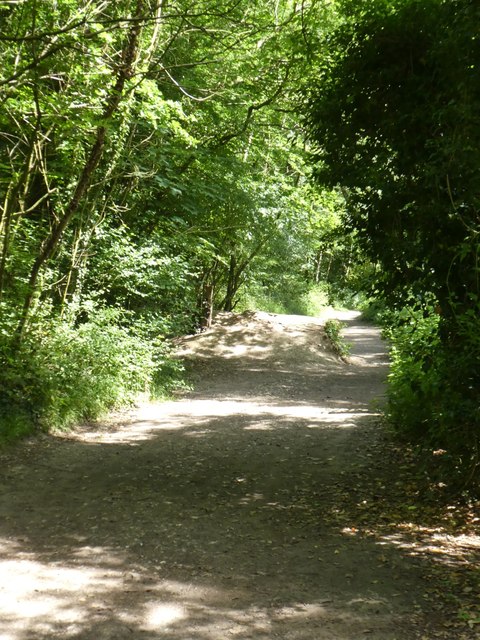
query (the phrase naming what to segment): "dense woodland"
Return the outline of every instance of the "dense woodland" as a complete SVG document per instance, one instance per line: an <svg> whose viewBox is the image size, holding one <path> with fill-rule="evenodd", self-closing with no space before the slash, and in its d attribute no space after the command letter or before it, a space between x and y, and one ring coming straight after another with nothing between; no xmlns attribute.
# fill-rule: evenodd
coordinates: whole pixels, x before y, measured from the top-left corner
<svg viewBox="0 0 480 640"><path fill-rule="evenodd" d="M0 1L0 270L1 434L4 441L36 428L66 427L144 394L159 395L182 382L181 365L169 356L171 338L206 326L214 312L259 308L271 311L312 314L330 302L374 308L392 343L388 417L401 435L441 454L460 487L472 485L479 462L480 415L479 249L480 41L477 28L480 10L472 0L117 0Z"/></svg>

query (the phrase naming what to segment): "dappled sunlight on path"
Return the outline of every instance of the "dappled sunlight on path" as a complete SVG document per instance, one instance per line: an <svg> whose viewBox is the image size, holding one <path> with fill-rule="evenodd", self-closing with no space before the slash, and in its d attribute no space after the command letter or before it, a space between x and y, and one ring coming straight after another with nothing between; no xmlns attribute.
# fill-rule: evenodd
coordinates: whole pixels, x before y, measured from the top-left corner
<svg viewBox="0 0 480 640"><path fill-rule="evenodd" d="M388 363L378 331L349 316L345 336L354 345L348 363L334 357L324 340L320 320L262 314L245 316L224 316L213 330L184 340L178 350L190 365L196 388L176 401L146 405L105 425L87 425L68 435L29 441L4 457L0 503L0 640L121 640L125 639L168 640L359 640L413 640L422 636L425 623L424 560L433 547L442 548L441 531L426 530L413 539L406 523L387 531L380 516L376 530L364 525L364 515L388 486L385 471L377 457L379 410ZM463 540L464 556L447 558L436 552L439 564L467 560L474 551L474 539ZM374 493L366 494L362 478L365 473L375 477Z"/></svg>
<svg viewBox="0 0 480 640"><path fill-rule="evenodd" d="M352 427L357 419L366 416L379 416L379 412L372 409L357 410L347 407L324 407L305 404L286 404L271 405L245 401L231 400L208 400L192 399L185 402L172 402L144 405L136 412L135 419L126 424L121 431L113 430L109 432L89 430L81 435L82 441L101 443L131 443L148 440L155 437L160 431L182 430L184 435L203 435L214 430L216 419L229 417L232 428L242 428L248 430L276 430L288 428L303 427L309 429L324 429L330 426L337 428ZM209 431L205 431L205 426L210 427ZM192 426L192 418L195 422Z"/></svg>

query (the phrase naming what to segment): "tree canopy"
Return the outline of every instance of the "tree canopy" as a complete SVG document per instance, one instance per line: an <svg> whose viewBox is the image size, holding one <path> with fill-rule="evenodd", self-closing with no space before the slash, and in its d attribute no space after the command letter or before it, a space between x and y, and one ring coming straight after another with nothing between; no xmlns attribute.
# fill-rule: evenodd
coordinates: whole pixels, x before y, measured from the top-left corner
<svg viewBox="0 0 480 640"><path fill-rule="evenodd" d="M298 90L307 72L306 42L313 42L331 12L324 3L260 2L195 0L116 2L58 0L54 5L29 0L2 5L0 29L1 76L0 81L0 255L1 355L7 366L2 369L4 433L16 433L24 422L44 425L65 424L135 395L141 390L167 387L177 365L168 359L168 339L207 323L214 309L230 310L259 300L281 311L285 304L308 306L308 290L321 280L321 230L339 223L336 199L312 187L298 109Z"/></svg>
<svg viewBox="0 0 480 640"><path fill-rule="evenodd" d="M361 247L378 266L371 290L386 299L391 308L404 309L400 323L391 334L394 344L394 361L390 385L390 414L402 429L429 436L431 442L454 451L461 451L474 469L478 465L480 354L478 336L479 300L479 151L480 145L478 68L480 64L480 43L475 27L480 13L476 3L465 0L446 2L440 0L385 2L381 0L368 3L343 2L344 20L327 36L329 55L320 60L318 78L310 93L308 125L315 152L317 180L325 185L341 185L347 201L345 224L356 233Z"/></svg>
<svg viewBox="0 0 480 640"><path fill-rule="evenodd" d="M362 3L350 6L352 13L349 19L331 38L331 56L320 66L320 77L310 113L311 130L318 147L318 176L321 182L340 183L349 190L349 225L357 230L365 247L373 258L381 262L384 270L383 291L404 299L412 294L434 293L446 314L471 305L478 292L476 241L478 214L478 137L480 133L476 116L480 96L476 75L480 52L473 26L478 16L478 9L470 2L434 2L372 3L368 10L361 9Z"/></svg>

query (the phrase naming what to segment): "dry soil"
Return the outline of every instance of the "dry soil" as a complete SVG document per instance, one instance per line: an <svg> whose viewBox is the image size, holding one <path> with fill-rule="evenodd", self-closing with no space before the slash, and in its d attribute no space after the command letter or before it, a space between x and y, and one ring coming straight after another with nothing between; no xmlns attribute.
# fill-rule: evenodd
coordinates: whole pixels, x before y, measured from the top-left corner
<svg viewBox="0 0 480 640"><path fill-rule="evenodd" d="M323 319L248 313L220 315L211 330L179 341L178 352L190 370L195 389L170 402L145 405L101 424L83 426L68 434L33 438L4 452L1 457L0 524L0 640L157 640L402 640L474 637L473 623L457 628L444 612L441 593L429 591L431 558L439 550L426 544L435 534L410 535L407 523L385 529L385 516L375 504L387 504L391 480L400 477L384 454L384 430L379 413L388 366L386 348L377 329L361 322L353 313L345 313L345 339L352 343L352 355L346 362L336 357L323 334ZM464 562L475 539L466 535Z"/></svg>

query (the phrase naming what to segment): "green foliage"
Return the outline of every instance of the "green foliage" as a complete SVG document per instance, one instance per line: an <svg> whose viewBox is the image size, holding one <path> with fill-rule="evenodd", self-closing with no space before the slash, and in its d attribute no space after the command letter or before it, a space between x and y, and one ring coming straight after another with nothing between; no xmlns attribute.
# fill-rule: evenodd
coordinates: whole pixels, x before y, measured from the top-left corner
<svg viewBox="0 0 480 640"><path fill-rule="evenodd" d="M398 315L395 324L388 329L387 336L391 343L391 371L389 377L389 412L392 422L401 430L412 435L419 433L424 436L432 428L434 417L432 413L438 396L440 382L437 357L440 344L438 333L439 318L434 314L424 318L421 312Z"/></svg>
<svg viewBox="0 0 480 640"><path fill-rule="evenodd" d="M95 299L102 304L122 309L127 312L123 322L134 323L137 328L142 325L145 338L161 335L176 335L190 332L195 325L192 310L195 306L197 271L186 253L192 247L183 246L178 237L174 244L168 234L182 232L174 224L153 233L148 237L136 237L125 227L118 228L104 227L98 231L91 244L93 254L89 264L89 269L84 278L84 290L88 296L95 295Z"/></svg>
<svg viewBox="0 0 480 640"><path fill-rule="evenodd" d="M388 324L388 320L392 314L386 305L385 301L379 298L370 298L366 296L361 302L358 307L362 314L362 319L373 322L379 325L384 325Z"/></svg>
<svg viewBox="0 0 480 640"><path fill-rule="evenodd" d="M468 292L477 291L476 259L478 172L478 130L474 114L478 111L480 98L473 70L480 61L478 39L472 37L472 26L478 18L478 9L468 0L451 2L406 0L398 3L372 2L367 9L364 3L343 3L351 14L330 41L331 57L320 63L320 85L312 96L309 123L317 154L317 174L322 183L334 184L341 182L347 195L347 226L357 232L361 245L370 257L382 265L382 278L376 278L376 288L395 301L404 302L411 293L433 292L444 309L457 303L468 304Z"/></svg>
<svg viewBox="0 0 480 640"><path fill-rule="evenodd" d="M280 313L310 316L319 316L328 305L328 294L326 284L313 285L293 278L288 279L284 277L278 283L265 286L258 284L250 284L240 299L239 308L243 310L251 309L266 311L272 313Z"/></svg>
<svg viewBox="0 0 480 640"><path fill-rule="evenodd" d="M344 340L341 334L342 329L345 327L345 324L335 319L328 319L324 326L324 330L331 344L335 351L340 357L345 358L349 355L352 346Z"/></svg>
<svg viewBox="0 0 480 640"><path fill-rule="evenodd" d="M455 344L442 340L441 335L446 321L431 309L419 311L406 310L391 317L387 335L392 345L392 361L388 392L388 412L392 423L403 436L423 443L432 449L443 451L443 462L449 473L458 476L455 482L462 486L477 479L480 461L479 454L480 416L478 401L478 388L480 380L480 342L478 336L478 319L472 313L460 316L456 327L457 337Z"/></svg>
<svg viewBox="0 0 480 640"><path fill-rule="evenodd" d="M480 231L478 212L480 131L476 116L480 108L480 94L475 70L480 64L480 42L474 29L479 17L478 6L468 0L440 1L399 0L395 2L377 0L366 4L345 0L339 4L343 17L327 40L328 54L318 59L318 83L308 95L309 113L307 120L314 149L317 179L324 185L341 185L346 201L344 221L346 230L355 234L361 249L377 267L368 274L371 280L370 293L382 297L392 309L408 309L410 316L392 329L393 363L389 386L391 417L399 430L419 440L446 448L469 468L478 457L480 434L478 415L479 396L478 359L479 297L478 239Z"/></svg>
<svg viewBox="0 0 480 640"><path fill-rule="evenodd" d="M314 316L320 316L325 309L329 306L329 298L328 287L325 283L322 283L311 286L303 298L305 306L305 315Z"/></svg>
<svg viewBox="0 0 480 640"><path fill-rule="evenodd" d="M216 2L173 0L166 10L162 2L99 4L59 0L53 6L28 0L3 12L0 27L0 104L0 346L6 365L1 375L4 384L3 433L20 433L33 421L45 428L70 424L132 399L137 392L161 390L183 376L180 365L169 357L164 339L194 330L208 318L209 305L226 310L235 308L246 295L254 298L255 305L298 313L317 313L324 300L324 280L333 285L353 269L355 247L330 236L338 226L344 199L338 191L312 189L297 110L299 86L308 82L306 71L321 33L335 16L334 9L317 2L300 8L293 2Z"/></svg>
<svg viewBox="0 0 480 640"><path fill-rule="evenodd" d="M0 373L4 395L2 402L2 435L4 440L12 435L12 428L19 435L18 421L25 432L33 424L40 428L66 428L79 421L95 419L109 409L134 402L141 395L162 395L179 382L183 369L169 357L167 345L161 341L147 341L118 325L118 314L107 309L103 311L97 308L90 321L75 327L61 320L45 320L33 329L13 357L4 346L4 353L10 360L10 366ZM17 420L18 412L23 419Z"/></svg>

